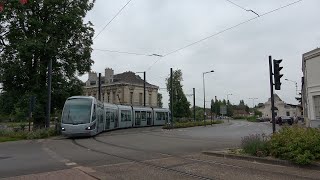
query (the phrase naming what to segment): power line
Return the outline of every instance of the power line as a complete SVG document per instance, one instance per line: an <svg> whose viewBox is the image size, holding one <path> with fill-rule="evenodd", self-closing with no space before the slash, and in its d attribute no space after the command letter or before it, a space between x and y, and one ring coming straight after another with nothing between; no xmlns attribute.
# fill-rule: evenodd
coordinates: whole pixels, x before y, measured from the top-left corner
<svg viewBox="0 0 320 180"><path fill-rule="evenodd" d="M237 4L230 0L224 0L244 10L248 12L251 12L257 15L257 16L261 16L259 14L254 11L250 9L247 9Z"/></svg>
<svg viewBox="0 0 320 180"><path fill-rule="evenodd" d="M115 15L103 28L93 39L94 40L100 35L111 22L122 12L122 10L133 0L129 0Z"/></svg>
<svg viewBox="0 0 320 180"><path fill-rule="evenodd" d="M114 53L125 54L135 55L140 56L149 56L151 55L138 53L133 52L121 51L114 50L102 49L94 49L92 50L101 51Z"/></svg>
<svg viewBox="0 0 320 180"><path fill-rule="evenodd" d="M170 52L164 55L163 57L165 57L172 54L177 52L194 45L211 38L218 35L242 25L259 18L267 15L282 9L290 6L300 2L304 0L299 0L294 2L293 2L275 9L262 14L260 16L254 17L237 24L211 35L199 40L189 44L185 46Z"/></svg>

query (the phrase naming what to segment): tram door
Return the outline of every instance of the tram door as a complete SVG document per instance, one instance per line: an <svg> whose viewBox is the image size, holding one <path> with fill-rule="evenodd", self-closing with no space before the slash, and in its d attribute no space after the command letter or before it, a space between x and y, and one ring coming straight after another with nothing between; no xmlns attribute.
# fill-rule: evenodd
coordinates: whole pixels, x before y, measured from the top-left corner
<svg viewBox="0 0 320 180"><path fill-rule="evenodd" d="M119 125L119 116L118 118L119 115L120 114L116 112L118 111L113 111L113 113L115 117L114 129L115 127L116 129Z"/></svg>
<svg viewBox="0 0 320 180"><path fill-rule="evenodd" d="M110 110L109 112L106 108L106 119L105 130L111 129L110 128L111 115Z"/></svg>
<svg viewBox="0 0 320 180"><path fill-rule="evenodd" d="M151 124L152 118L152 114L149 110L147 113L147 125L150 126Z"/></svg>

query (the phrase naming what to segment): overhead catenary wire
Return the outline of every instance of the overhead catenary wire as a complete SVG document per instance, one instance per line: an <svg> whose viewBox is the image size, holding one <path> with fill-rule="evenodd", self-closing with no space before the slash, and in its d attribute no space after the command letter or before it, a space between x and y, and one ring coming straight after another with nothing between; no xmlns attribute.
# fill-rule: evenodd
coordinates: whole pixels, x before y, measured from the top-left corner
<svg viewBox="0 0 320 180"><path fill-rule="evenodd" d="M237 4L230 0L224 0L240 8L241 9L242 9L248 12L251 12L257 15L257 16L261 16L260 15L251 9L247 9L243 7L238 4Z"/></svg>
<svg viewBox="0 0 320 180"><path fill-rule="evenodd" d="M151 55L139 53L134 52L122 51L113 50L103 49L98 49L94 48L93 50L97 51L101 51L114 53L125 54L133 55L142 56L149 56Z"/></svg>
<svg viewBox="0 0 320 180"><path fill-rule="evenodd" d="M92 39L94 40L101 34L112 21L119 15L122 11L132 0L129 0L115 15L113 17L103 28L103 29L99 31L99 33Z"/></svg>
<svg viewBox="0 0 320 180"><path fill-rule="evenodd" d="M245 24L262 17L268 15L277 11L288 7L298 3L304 0L298 0L296 1L295 1L286 5L280 7L267 12L260 15L246 20L237 24L222 30L218 32L201 39L184 46L168 53L164 55L153 63L147 70L147 71L151 69L152 67L153 66L163 58L167 57L168 56L178 52L189 47L197 44L211 38L219 35L225 32L229 31L238 27Z"/></svg>

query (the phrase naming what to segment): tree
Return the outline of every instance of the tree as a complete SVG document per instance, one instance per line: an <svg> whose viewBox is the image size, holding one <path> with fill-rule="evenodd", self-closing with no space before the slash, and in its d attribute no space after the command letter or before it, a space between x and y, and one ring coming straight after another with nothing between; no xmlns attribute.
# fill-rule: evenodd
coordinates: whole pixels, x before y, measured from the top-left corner
<svg viewBox="0 0 320 180"><path fill-rule="evenodd" d="M43 121L46 104L47 95L46 91L47 85L47 68L49 60L52 60L53 65L52 82L52 109L57 108L61 109L66 98L71 95L77 95L81 94L82 88L82 83L76 76L76 74L81 75L89 71L93 62L91 59L93 30L91 22L86 23L82 22L87 12L93 8L94 1L86 0L34 0L22 5L13 1L7 1L5 8L0 15L0 82L3 82L3 89L8 97L15 96L14 107L26 110L28 106L25 106L26 101L31 95L35 95L37 99L36 108L34 115L35 123Z"/></svg>
<svg viewBox="0 0 320 180"><path fill-rule="evenodd" d="M162 98L162 94L160 93L158 93L157 96L157 101L158 105L157 103L158 107L162 108L163 106Z"/></svg>
<svg viewBox="0 0 320 180"><path fill-rule="evenodd" d="M173 97L173 113L174 117L180 118L183 117L190 117L191 113L190 108L189 110L190 104L188 101L183 91L181 82L183 81L182 75L182 71L179 69L180 70L173 71L173 95L171 92L171 86L170 74L168 78L166 78L166 82L167 90L169 93L170 98ZM169 101L169 106L171 110L171 104Z"/></svg>

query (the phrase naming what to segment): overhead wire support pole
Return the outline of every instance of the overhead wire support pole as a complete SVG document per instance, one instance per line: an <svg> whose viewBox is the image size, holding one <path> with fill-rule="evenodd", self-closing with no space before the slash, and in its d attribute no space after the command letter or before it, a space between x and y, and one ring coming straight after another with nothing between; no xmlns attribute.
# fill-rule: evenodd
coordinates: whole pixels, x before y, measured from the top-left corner
<svg viewBox="0 0 320 180"><path fill-rule="evenodd" d="M48 86L47 95L48 97L47 101L46 118L45 127L48 129L50 126L50 121L51 105L51 94L52 78L52 60L50 57L48 65Z"/></svg>
<svg viewBox="0 0 320 180"><path fill-rule="evenodd" d="M170 68L170 85L171 89L170 87L171 93L170 100L171 108L170 106L171 110L171 118L172 124L171 122L172 126L174 122L173 119L173 70L174 69Z"/></svg>
<svg viewBox="0 0 320 180"><path fill-rule="evenodd" d="M193 109L194 117L194 121L196 121L196 116L195 111L196 113L195 106L195 88L193 88Z"/></svg>
<svg viewBox="0 0 320 180"><path fill-rule="evenodd" d="M275 116L274 109L275 111L274 100L274 87L273 78L272 63L272 56L269 56L269 66L270 80L270 84L271 100L271 106L272 122L273 132L274 134L276 130L275 123Z"/></svg>
<svg viewBox="0 0 320 180"><path fill-rule="evenodd" d="M144 107L146 107L146 71L143 72L144 76ZM148 105L151 106L151 104Z"/></svg>
<svg viewBox="0 0 320 180"><path fill-rule="evenodd" d="M99 73L98 84L98 100L101 101L101 73Z"/></svg>

